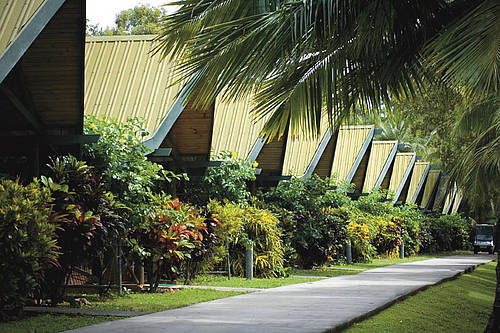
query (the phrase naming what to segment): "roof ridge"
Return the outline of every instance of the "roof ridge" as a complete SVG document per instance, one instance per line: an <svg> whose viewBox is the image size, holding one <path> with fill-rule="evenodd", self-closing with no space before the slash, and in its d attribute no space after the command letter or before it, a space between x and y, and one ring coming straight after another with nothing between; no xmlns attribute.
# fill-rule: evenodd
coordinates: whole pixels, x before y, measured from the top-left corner
<svg viewBox="0 0 500 333"><path fill-rule="evenodd" d="M144 41L153 41L156 37L156 35L113 35L111 36L86 36L86 42L95 42L116 41L137 41L135 40Z"/></svg>

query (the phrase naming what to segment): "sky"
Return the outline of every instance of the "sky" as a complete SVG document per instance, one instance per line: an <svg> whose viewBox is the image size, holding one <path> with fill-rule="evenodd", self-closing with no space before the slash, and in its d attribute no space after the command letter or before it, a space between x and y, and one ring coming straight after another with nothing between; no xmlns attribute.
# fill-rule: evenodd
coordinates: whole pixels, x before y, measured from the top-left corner
<svg viewBox="0 0 500 333"><path fill-rule="evenodd" d="M114 26L116 16L120 11L134 7L138 5L148 4L152 6L158 7L172 1L166 0L86 0L86 7L87 19L89 19L89 23L94 25L97 24L103 28Z"/></svg>

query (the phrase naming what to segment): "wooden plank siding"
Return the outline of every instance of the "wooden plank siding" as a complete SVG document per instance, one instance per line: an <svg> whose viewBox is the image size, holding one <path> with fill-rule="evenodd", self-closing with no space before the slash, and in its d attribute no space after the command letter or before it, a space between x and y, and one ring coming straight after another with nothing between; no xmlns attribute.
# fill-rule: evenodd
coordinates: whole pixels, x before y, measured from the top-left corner
<svg viewBox="0 0 500 333"><path fill-rule="evenodd" d="M64 142L62 137L68 135L81 135L83 130L84 60L85 34L85 0L68 0L61 2L19 1L9 1L15 6L23 4L25 11L17 12L0 12L0 17L7 22L16 22L16 27L0 27L0 46L7 49L0 51L1 61L11 61L6 68L11 68L0 83L0 132L3 137L0 146L1 161L9 161L0 165L0 171L13 175L29 178L38 173L40 166L47 163L49 155L70 153L76 155L80 152L79 146L76 142L72 145L58 145L41 141L34 136L61 136L60 142ZM22 56L15 58L10 56L15 48ZM12 28L10 37L6 39L6 28ZM0 8L5 8L3 0Z"/></svg>
<svg viewBox="0 0 500 333"><path fill-rule="evenodd" d="M85 22L84 13L84 2L80 0L67 0L35 40L20 60L11 75L22 75L23 89L29 91L31 101L27 101L23 95L22 100L33 105L35 111L41 122L48 130L53 129L56 133L62 131L66 133L76 134L82 132L83 120L83 70L84 58L83 51L84 47L83 43Z"/></svg>
<svg viewBox="0 0 500 333"><path fill-rule="evenodd" d="M198 156L197 160L208 160L210 156L211 143L212 137L212 130L214 114L214 105L207 110L198 110L192 107L191 103L188 104L178 118L167 136L173 144L180 155ZM165 140L160 147L164 148L170 148L167 142Z"/></svg>
<svg viewBox="0 0 500 333"><path fill-rule="evenodd" d="M258 156L256 160L258 163L258 167L262 169L262 175L281 175L283 167L284 156L286 147L286 143L288 135L284 135L281 139L274 139L270 142L265 144Z"/></svg>

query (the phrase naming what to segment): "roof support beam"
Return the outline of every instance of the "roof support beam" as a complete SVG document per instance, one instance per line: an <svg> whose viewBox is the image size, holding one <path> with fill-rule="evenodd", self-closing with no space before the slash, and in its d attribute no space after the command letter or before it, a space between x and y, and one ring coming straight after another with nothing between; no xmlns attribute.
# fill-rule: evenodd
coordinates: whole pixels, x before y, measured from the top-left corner
<svg viewBox="0 0 500 333"><path fill-rule="evenodd" d="M438 177L430 195L427 203L425 207L424 206L424 211L432 211L436 195L437 194L440 181L441 177L442 177L442 173L441 172L438 176ZM433 168L433 166L430 167Z"/></svg>
<svg viewBox="0 0 500 333"><path fill-rule="evenodd" d="M386 161L382 170L377 180L374 185L374 188L381 186L382 183L394 159L396 155L397 151L398 144L396 142L393 147L389 156Z"/></svg>
<svg viewBox="0 0 500 333"><path fill-rule="evenodd" d="M252 161L255 161L266 142L264 136L262 136L258 138L248 155L248 159Z"/></svg>
<svg viewBox="0 0 500 333"><path fill-rule="evenodd" d="M414 155L406 170L405 171L403 178L394 195L393 202L394 203L396 203L407 181L414 164L416 159L416 156Z"/></svg>
<svg viewBox="0 0 500 333"><path fill-rule="evenodd" d="M333 135L333 129L331 128L330 127L323 137L315 153L313 158L310 163L303 177L307 177L311 176L315 169L325 150Z"/></svg>
<svg viewBox="0 0 500 333"><path fill-rule="evenodd" d="M359 166L359 165L372 141L375 131L374 127L372 127L369 133L366 138L364 143L360 150L358 155L352 166L350 171L347 176L345 181L350 184L352 180Z"/></svg>
<svg viewBox="0 0 500 333"><path fill-rule="evenodd" d="M170 156L172 152L172 148L159 148L149 154L149 156L156 157L166 157Z"/></svg>
<svg viewBox="0 0 500 333"><path fill-rule="evenodd" d="M38 120L35 116L12 91L8 88L0 84L0 90L10 101L23 117L30 125L34 129L36 133L40 135L44 133L45 131L43 124Z"/></svg>
<svg viewBox="0 0 500 333"><path fill-rule="evenodd" d="M416 203L418 197L424 185L430 169L430 165L427 165L427 166L421 178L414 195L412 199L411 198L411 203Z"/></svg>
<svg viewBox="0 0 500 333"><path fill-rule="evenodd" d="M194 74L184 86L180 93L175 102L165 117L156 131L150 139L144 141L144 145L151 150L154 151L159 148L165 138L166 137L178 118L187 105L187 103L185 100L188 87L192 86L199 76L198 74Z"/></svg>
<svg viewBox="0 0 500 333"><path fill-rule="evenodd" d="M17 63L52 18L60 8L64 4L65 0L46 0L40 7L30 20L24 27L17 37L7 49L0 56L0 83L2 82Z"/></svg>
<svg viewBox="0 0 500 333"><path fill-rule="evenodd" d="M181 92L181 96L179 96L174 104L152 137L144 142L144 145L151 150L154 151L159 148L165 138L184 109L186 105L183 102L183 97Z"/></svg>

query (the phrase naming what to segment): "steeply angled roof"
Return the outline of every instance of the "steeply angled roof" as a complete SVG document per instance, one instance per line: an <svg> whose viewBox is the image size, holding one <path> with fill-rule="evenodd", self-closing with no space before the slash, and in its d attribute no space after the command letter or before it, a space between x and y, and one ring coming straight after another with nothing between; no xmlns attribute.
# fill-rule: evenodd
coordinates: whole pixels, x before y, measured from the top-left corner
<svg viewBox="0 0 500 333"><path fill-rule="evenodd" d="M344 181L351 182L362 158L365 154L373 137L374 131L374 125L361 125L359 126L341 126L337 139L335 153L331 171L331 175L336 174L339 180Z"/></svg>
<svg viewBox="0 0 500 333"><path fill-rule="evenodd" d="M373 141L370 154L363 188L363 192L366 193L371 192L375 187L380 186L396 154L397 150L398 140L393 141Z"/></svg>
<svg viewBox="0 0 500 333"><path fill-rule="evenodd" d="M394 165L390 181L389 188L394 193L394 197L393 201L396 202L398 199L407 181L416 159L416 153L406 153L398 152L395 158Z"/></svg>
<svg viewBox="0 0 500 333"><path fill-rule="evenodd" d="M62 5L66 1L62 0L0 0L0 40L0 83L2 82L24 54Z"/></svg>
<svg viewBox="0 0 500 333"><path fill-rule="evenodd" d="M123 122L129 117L143 117L146 121L146 128L152 136L156 131L174 104L182 86L181 84L172 85L175 81L173 65L166 60L161 61L160 55L152 53L154 47L152 35L143 35L139 36L118 36L88 37L86 41L85 64L85 114L115 118Z"/></svg>
<svg viewBox="0 0 500 333"><path fill-rule="evenodd" d="M406 203L412 203L412 204L416 203L418 197L422 189L424 184L430 168L430 164L427 162L416 162L414 166L407 197L406 199Z"/></svg>
<svg viewBox="0 0 500 333"><path fill-rule="evenodd" d="M313 172L315 166L311 166L311 164L315 158L316 154L320 154L323 152L318 150L322 141L330 129L328 118L326 116L322 118L320 131L319 135L315 136L300 134L297 136L293 136L289 132L288 137L283 166L283 175L290 175L301 176L305 175L308 169L312 169L308 172Z"/></svg>

